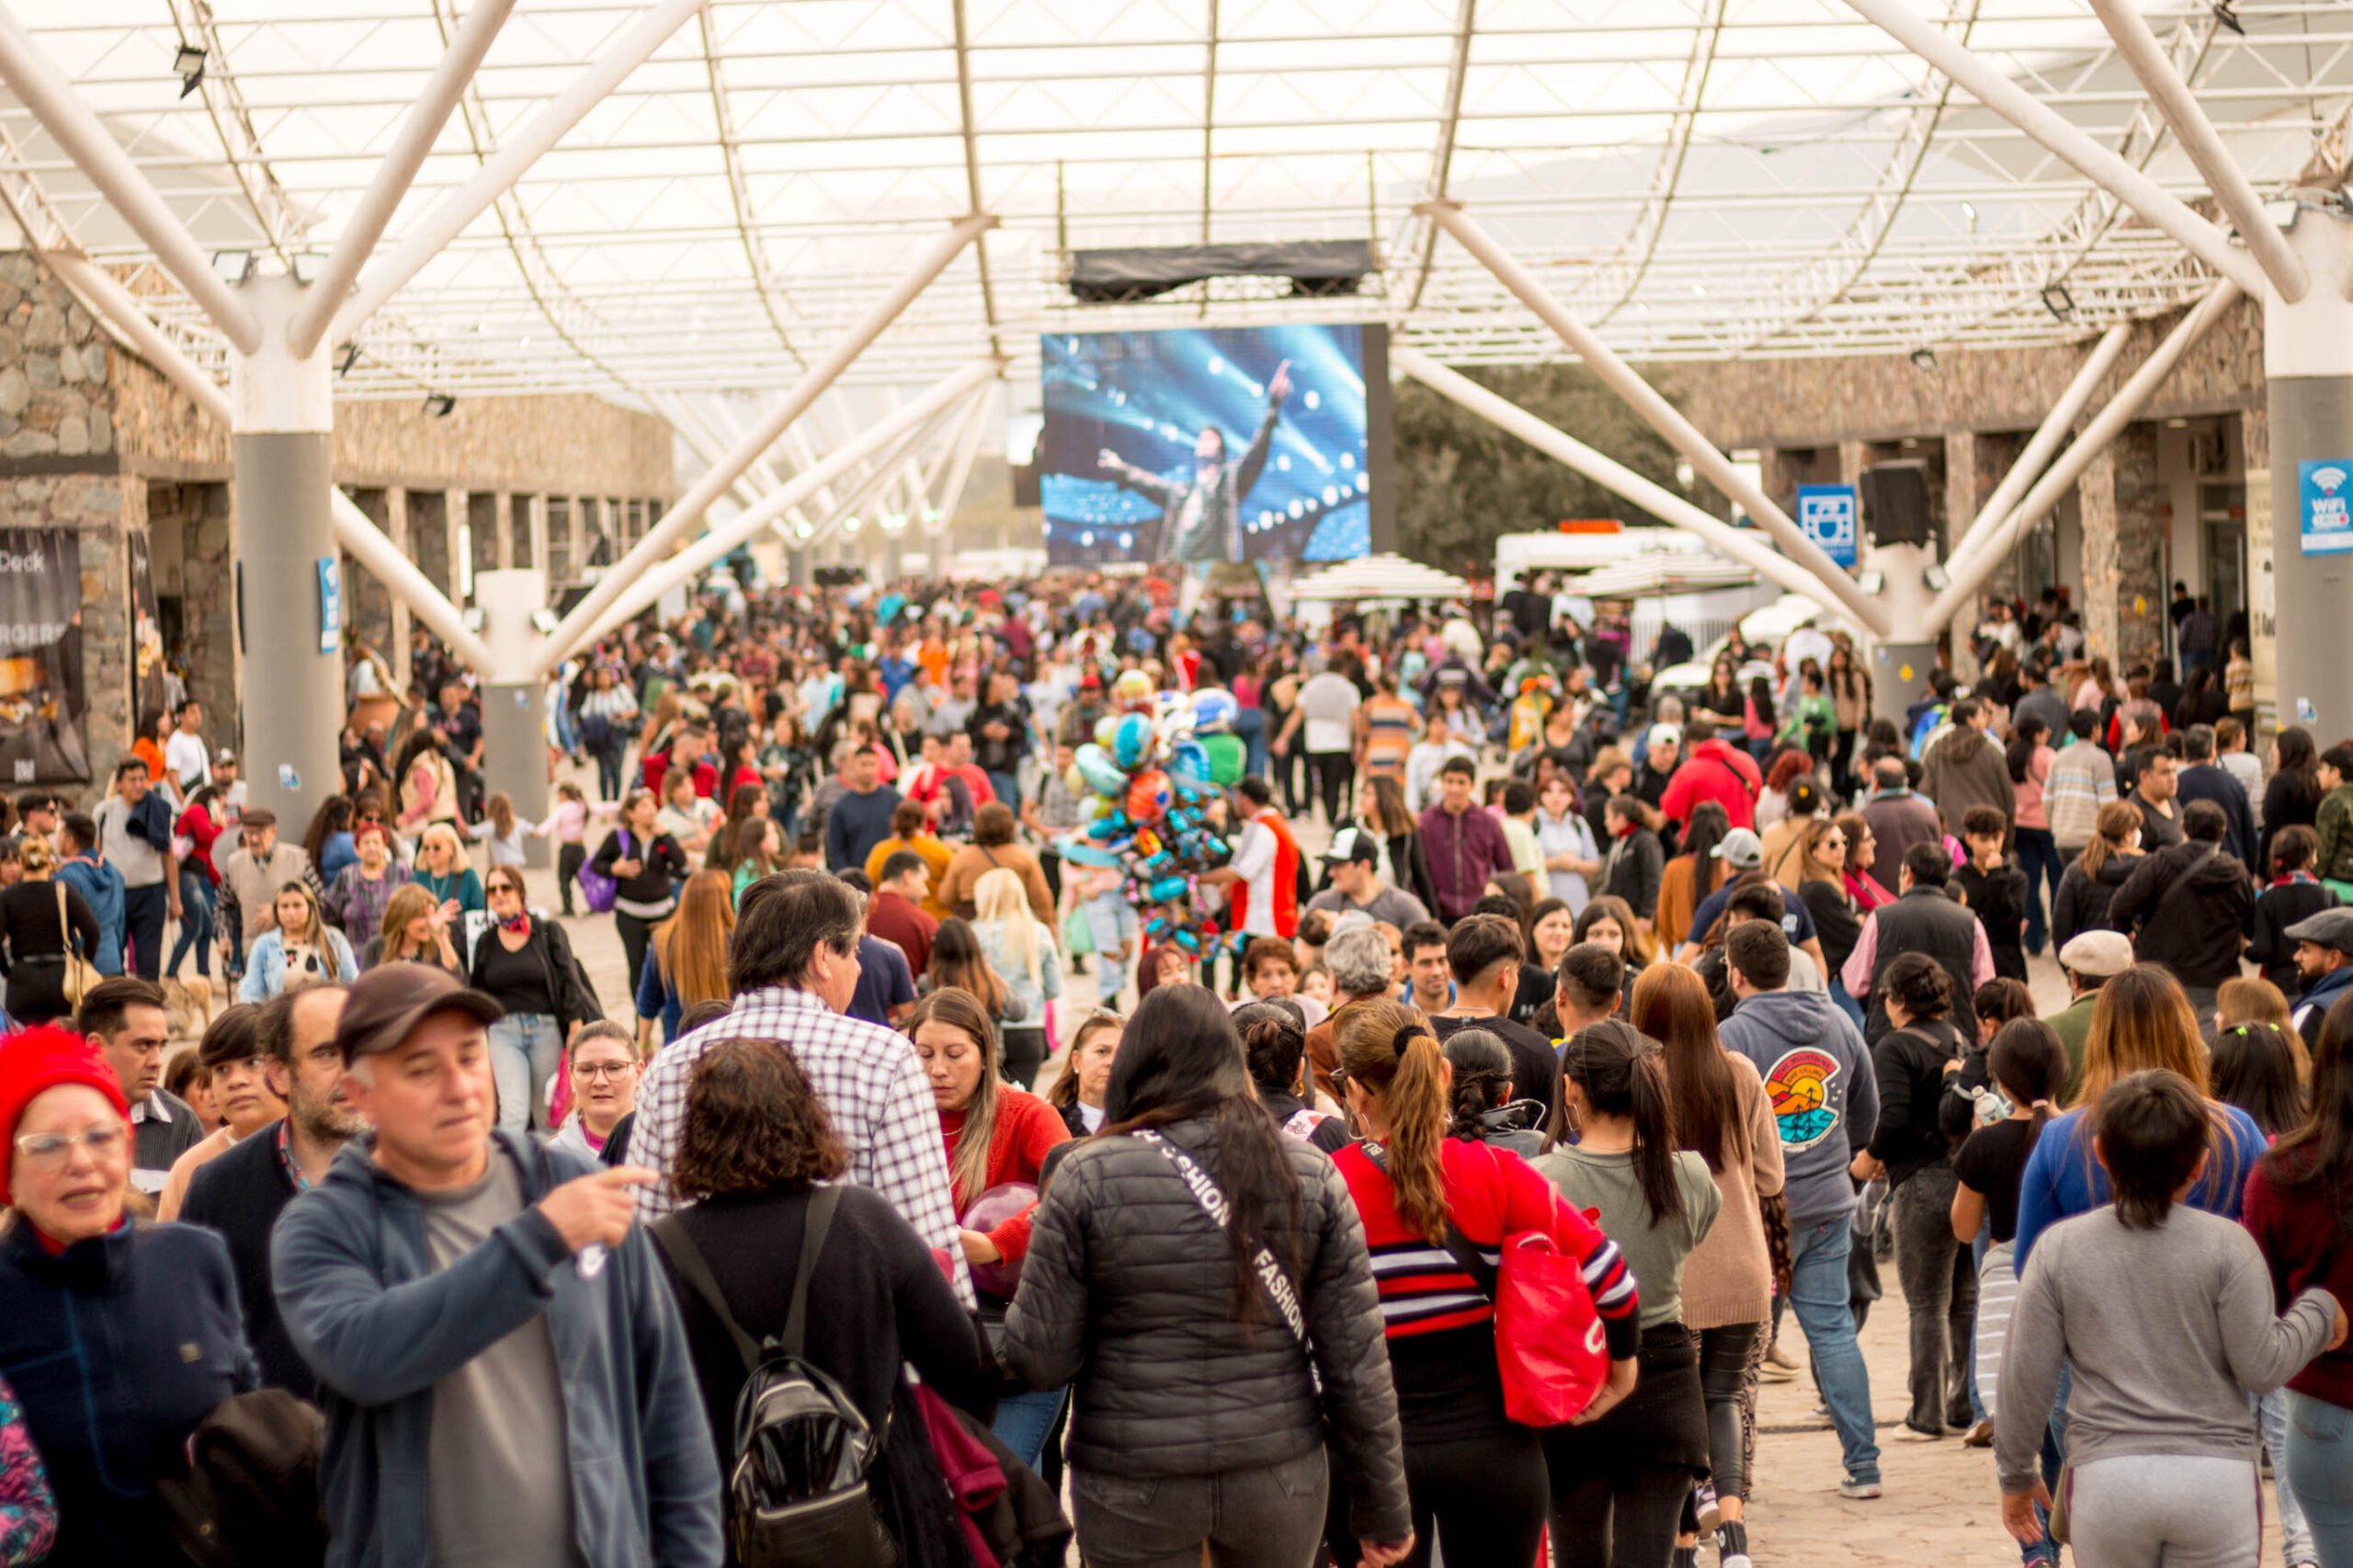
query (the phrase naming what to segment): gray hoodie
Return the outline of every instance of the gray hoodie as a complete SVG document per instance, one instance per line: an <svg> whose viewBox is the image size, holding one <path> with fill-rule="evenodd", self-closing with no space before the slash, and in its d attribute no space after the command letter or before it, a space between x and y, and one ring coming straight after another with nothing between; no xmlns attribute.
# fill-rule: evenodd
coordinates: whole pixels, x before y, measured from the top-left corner
<svg viewBox="0 0 2353 1568"><path fill-rule="evenodd" d="M1820 992L1787 990L1756 994L1741 1001L1718 1029L1722 1046L1749 1059L1764 1080L1781 1142L1790 1225L1793 1233L1845 1217L1855 1204L1855 1187L1846 1171L1854 1153L1867 1143L1878 1119L1877 1085L1869 1053L1853 1022Z"/></svg>

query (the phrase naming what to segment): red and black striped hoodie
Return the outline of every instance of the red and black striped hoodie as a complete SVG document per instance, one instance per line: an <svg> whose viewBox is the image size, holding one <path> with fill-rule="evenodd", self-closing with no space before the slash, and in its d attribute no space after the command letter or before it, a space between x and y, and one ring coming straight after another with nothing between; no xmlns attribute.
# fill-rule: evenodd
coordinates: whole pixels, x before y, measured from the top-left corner
<svg viewBox="0 0 2353 1568"><path fill-rule="evenodd" d="M1395 1209L1391 1179L1360 1145L1349 1145L1334 1157L1363 1219L1407 1442L1473 1437L1506 1426L1490 1299L1449 1251L1413 1230ZM1449 1138L1440 1144L1443 1187L1451 1223L1491 1267L1497 1261L1504 1236L1535 1230L1549 1235L1563 1254L1579 1260L1613 1359L1632 1358L1639 1343L1637 1283L1614 1243L1517 1154L1473 1140Z"/></svg>

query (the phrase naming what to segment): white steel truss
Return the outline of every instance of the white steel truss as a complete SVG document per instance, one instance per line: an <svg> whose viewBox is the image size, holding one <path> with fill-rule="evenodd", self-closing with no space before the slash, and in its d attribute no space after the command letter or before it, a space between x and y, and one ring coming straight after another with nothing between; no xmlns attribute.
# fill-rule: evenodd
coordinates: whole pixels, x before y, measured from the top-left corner
<svg viewBox="0 0 2353 1568"><path fill-rule="evenodd" d="M1839 0L892 0L848 6L710 0L519 0L386 228L385 252L415 273L368 321L338 323L364 349L337 395L357 398L586 390L624 397L786 388L945 221L983 210L1002 217L850 370L851 381L915 388L979 356L1004 355L1016 385L1034 375L1040 332L1380 317L1444 364L1560 358L1562 344L1413 209L1427 199L1458 199L1620 356L1637 362L2051 344L2193 302L2211 289L2216 256L2195 257ZM331 250L471 7L449 0L4 0L189 232L215 250ZM2153 0L2133 9L2211 125L2194 149L2172 134L2087 0L1902 0L1903 8L2142 175L2150 190L2211 215L2216 148L2246 175L2240 208L2325 169L2341 175L2353 95L2353 12L2337 0L2240 0L2233 32L2204 0ZM1370 237L1380 267L1355 299L1296 300L1282 281L1220 280L1133 305L1078 305L1063 287L1071 248L1199 241ZM0 193L136 287L160 328L216 371L226 358L210 322L20 104L0 98ZM660 38L491 204L416 256L402 245L447 226L436 210L623 43L665 23ZM185 98L171 62L183 41L208 51L203 83ZM2043 304L2049 285L2065 285L2067 320Z"/></svg>

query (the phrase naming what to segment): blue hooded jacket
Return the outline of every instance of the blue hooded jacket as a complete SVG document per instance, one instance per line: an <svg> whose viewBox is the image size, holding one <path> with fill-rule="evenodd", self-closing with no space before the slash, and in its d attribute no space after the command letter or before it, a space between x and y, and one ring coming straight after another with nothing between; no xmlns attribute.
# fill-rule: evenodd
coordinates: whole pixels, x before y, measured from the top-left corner
<svg viewBox="0 0 2353 1568"><path fill-rule="evenodd" d="M125 884L121 873L112 866L94 858L77 858L61 863L54 873L57 880L81 893L100 927L99 951L84 955L104 977L122 974L125 926Z"/></svg>
<svg viewBox="0 0 2353 1568"><path fill-rule="evenodd" d="M483 1243L442 1270L433 1266L419 1198L372 1161L372 1136L347 1144L319 1187L296 1199L278 1221L271 1247L275 1290L290 1339L320 1376L329 1426L321 1481L331 1532L329 1568L401 1568L432 1560L427 1489L434 1384L540 1313L547 1314L563 1385L577 1549L593 1568L717 1568L722 1557L721 1481L677 1311L641 1229L618 1248L572 1252L536 1205L554 1187L596 1167L505 1131L494 1132L493 1155L516 1162L525 1208Z"/></svg>

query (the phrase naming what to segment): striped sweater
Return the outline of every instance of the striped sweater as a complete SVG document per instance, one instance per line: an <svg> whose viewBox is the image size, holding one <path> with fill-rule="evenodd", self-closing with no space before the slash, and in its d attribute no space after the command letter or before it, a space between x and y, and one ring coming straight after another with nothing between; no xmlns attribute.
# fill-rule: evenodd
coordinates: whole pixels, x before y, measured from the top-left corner
<svg viewBox="0 0 2353 1568"><path fill-rule="evenodd" d="M1414 1231L1395 1210L1390 1178L1358 1143L1334 1156L1363 1221L1408 1442L1471 1436L1503 1420L1490 1298L1449 1251ZM1547 1233L1564 1255L1578 1259L1614 1360L1632 1358L1639 1342L1637 1283L1615 1244L1518 1155L1479 1142L1449 1138L1440 1146L1445 1195L1452 1224L1492 1268L1506 1236L1532 1231Z"/></svg>

